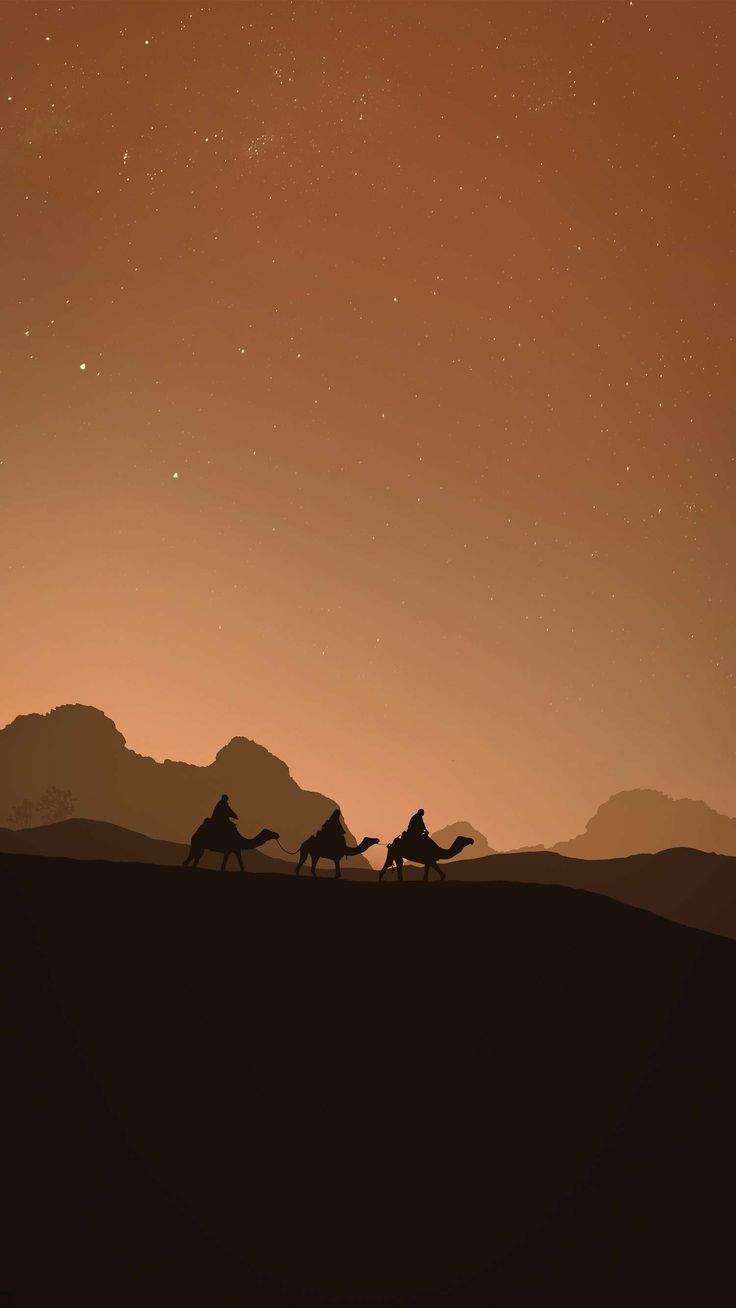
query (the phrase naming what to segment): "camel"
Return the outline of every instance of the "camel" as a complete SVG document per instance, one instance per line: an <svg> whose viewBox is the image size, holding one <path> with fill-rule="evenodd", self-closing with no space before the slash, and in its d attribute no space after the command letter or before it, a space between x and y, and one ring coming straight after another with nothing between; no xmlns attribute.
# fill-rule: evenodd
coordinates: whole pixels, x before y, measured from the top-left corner
<svg viewBox="0 0 736 1308"><path fill-rule="evenodd" d="M424 865L424 881L428 881L430 869L434 870L443 881L446 876L437 863L438 859L452 859L464 848L474 842L472 838L458 835L449 848L444 849L428 836L423 836L412 840L404 835L396 838L388 845L386 860L379 874L379 882L383 879L384 874L392 865L396 867L398 880L403 881L403 862L407 861Z"/></svg>
<svg viewBox="0 0 736 1308"><path fill-rule="evenodd" d="M341 878L340 862L344 857L357 855L362 853L368 848L380 842L378 838L366 837L355 847L347 847L344 837L331 838L321 832L309 837L300 845L299 858L295 873L297 877L308 856L311 860L311 870L313 876L317 876L316 867L320 858L330 859L335 863L335 878Z"/></svg>
<svg viewBox="0 0 736 1308"><path fill-rule="evenodd" d="M205 849L223 853L221 869L225 870L230 853L235 854L241 871L244 871L241 853L243 849L253 849L272 839L278 839L278 833L265 828L252 838L243 837L230 822L223 824L214 822L210 819L206 819L192 836L189 851L183 865L197 867Z"/></svg>

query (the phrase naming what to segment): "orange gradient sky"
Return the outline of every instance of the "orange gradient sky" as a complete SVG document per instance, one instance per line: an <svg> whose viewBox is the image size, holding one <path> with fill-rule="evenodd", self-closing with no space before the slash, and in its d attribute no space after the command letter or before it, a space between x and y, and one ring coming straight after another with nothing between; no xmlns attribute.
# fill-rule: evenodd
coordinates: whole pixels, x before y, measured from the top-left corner
<svg viewBox="0 0 736 1308"><path fill-rule="evenodd" d="M390 838L421 803L431 829L465 818L499 847L571 837L612 791L647 785L735 812L733 231L734 6L718 4L378 3L3 5L0 11L0 131L2 232L0 514L3 638L0 644L0 720L74 701L102 707L137 752L206 764L232 735L250 736L284 759L301 785L336 796L353 831Z"/></svg>

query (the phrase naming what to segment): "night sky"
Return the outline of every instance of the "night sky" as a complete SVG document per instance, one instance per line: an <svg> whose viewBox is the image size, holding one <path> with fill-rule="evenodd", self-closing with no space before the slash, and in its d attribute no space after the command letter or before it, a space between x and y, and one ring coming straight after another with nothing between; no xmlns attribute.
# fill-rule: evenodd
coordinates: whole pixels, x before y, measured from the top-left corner
<svg viewBox="0 0 736 1308"><path fill-rule="evenodd" d="M421 804L431 830L464 818L500 847L571 837L613 791L647 785L735 813L736 707L734 612L734 49L736 5L705 3L455 3L3 4L0 10L1 411L0 452L0 722L69 702L91 703L109 713L136 752L206 764L233 735L251 736L286 761L300 785L336 796L353 831L391 838Z"/></svg>

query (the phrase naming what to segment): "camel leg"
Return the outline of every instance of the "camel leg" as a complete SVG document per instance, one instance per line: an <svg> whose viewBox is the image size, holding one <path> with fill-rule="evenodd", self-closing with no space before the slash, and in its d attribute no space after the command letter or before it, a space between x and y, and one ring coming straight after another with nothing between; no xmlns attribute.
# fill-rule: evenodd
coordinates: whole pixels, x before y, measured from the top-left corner
<svg viewBox="0 0 736 1308"><path fill-rule="evenodd" d="M341 877L340 863L339 859L334 859L335 871L335 875L336 879L342 878Z"/></svg>
<svg viewBox="0 0 736 1308"><path fill-rule="evenodd" d="M403 859L400 857L395 860L396 864L397 874L397 880L403 881Z"/></svg>
<svg viewBox="0 0 736 1308"><path fill-rule="evenodd" d="M300 849L299 860L296 867L295 871L295 875L298 876L303 865L306 859L306 850L302 847Z"/></svg>
<svg viewBox="0 0 736 1308"><path fill-rule="evenodd" d="M230 851L224 851L223 858L221 866L221 870L225 871L227 862L229 857Z"/></svg>
<svg viewBox="0 0 736 1308"><path fill-rule="evenodd" d="M240 850L236 850L236 854L241 872L245 871L242 859L242 855Z"/></svg>
<svg viewBox="0 0 736 1308"><path fill-rule="evenodd" d="M313 856L311 857L312 867L311 869L313 877L317 877L316 867L318 862L318 857Z"/></svg>
<svg viewBox="0 0 736 1308"><path fill-rule="evenodd" d="M395 861L393 857L387 855L387 857L383 867L379 873L379 881L383 880L384 873L389 870L393 867Z"/></svg>

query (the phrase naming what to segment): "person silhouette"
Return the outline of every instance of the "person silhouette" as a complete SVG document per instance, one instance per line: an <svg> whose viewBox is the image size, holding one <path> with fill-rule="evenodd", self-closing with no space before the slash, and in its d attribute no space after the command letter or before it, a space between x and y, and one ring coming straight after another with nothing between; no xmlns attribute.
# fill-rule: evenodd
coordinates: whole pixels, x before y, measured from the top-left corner
<svg viewBox="0 0 736 1308"><path fill-rule="evenodd" d="M224 823L230 820L237 820L237 814L230 808L227 794L223 794L213 809L211 820L220 823Z"/></svg>
<svg viewBox="0 0 736 1308"><path fill-rule="evenodd" d="M429 833L424 822L424 809L420 808L410 819L406 829L406 836L411 839L422 836L428 836Z"/></svg>
<svg viewBox="0 0 736 1308"><path fill-rule="evenodd" d="M322 835L331 840L338 839L344 840L345 836L345 832L341 822L341 814L339 809L336 809L325 822L319 830L318 835Z"/></svg>

